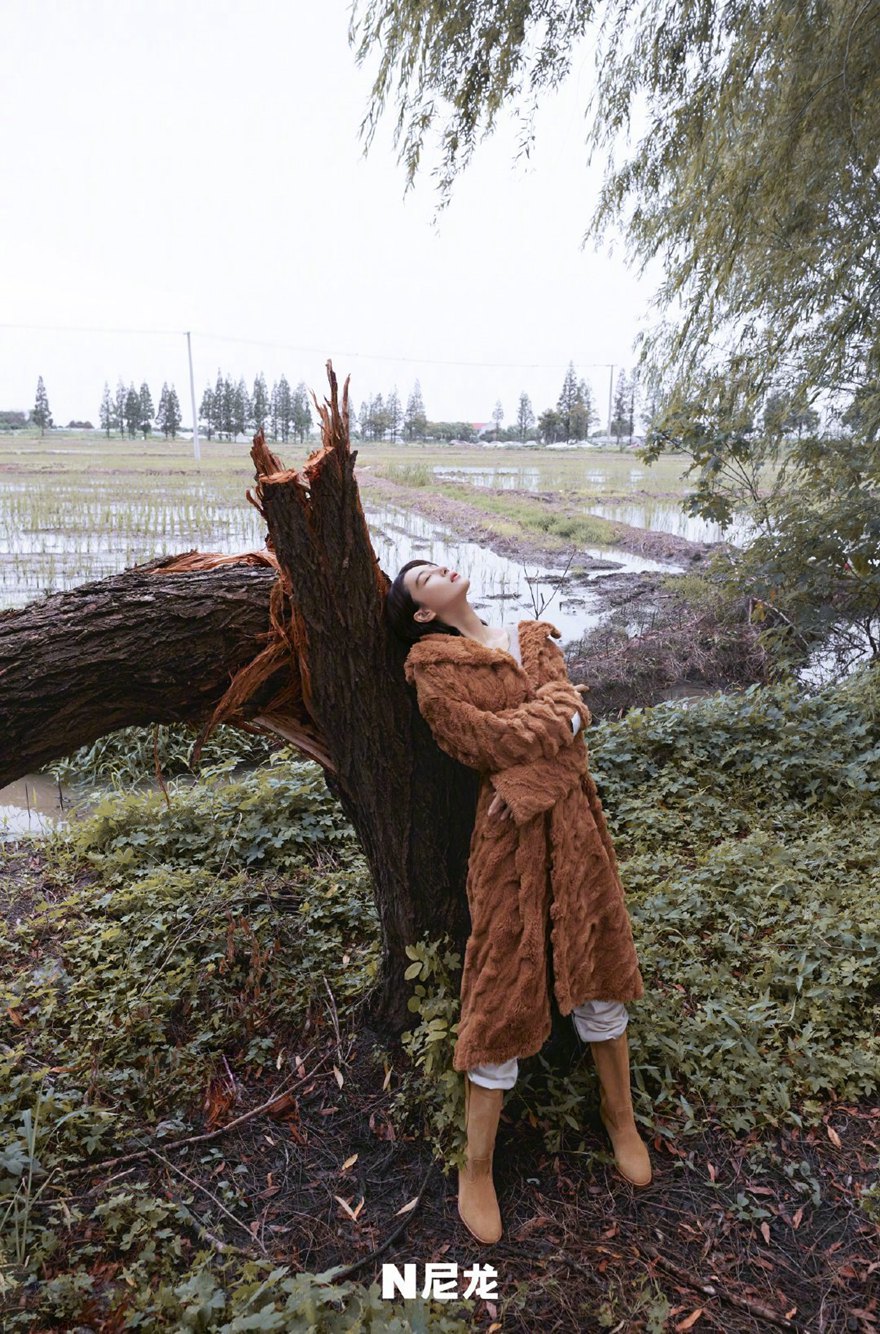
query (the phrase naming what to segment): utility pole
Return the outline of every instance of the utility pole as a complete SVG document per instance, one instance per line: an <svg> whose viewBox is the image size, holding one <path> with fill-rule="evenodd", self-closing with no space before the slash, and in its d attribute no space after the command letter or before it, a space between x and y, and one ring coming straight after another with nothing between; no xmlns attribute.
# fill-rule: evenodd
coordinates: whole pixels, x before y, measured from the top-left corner
<svg viewBox="0 0 880 1334"><path fill-rule="evenodd" d="M185 335L187 340L192 413L193 427L193 449L195 462L200 462L200 444L198 426L198 416L195 397L193 367L190 331L186 331Z"/></svg>
<svg viewBox="0 0 880 1334"><path fill-rule="evenodd" d="M613 395L613 373L616 365L612 364L610 366L609 390L608 411L608 435L611 436L612 415L613 411L612 403Z"/></svg>

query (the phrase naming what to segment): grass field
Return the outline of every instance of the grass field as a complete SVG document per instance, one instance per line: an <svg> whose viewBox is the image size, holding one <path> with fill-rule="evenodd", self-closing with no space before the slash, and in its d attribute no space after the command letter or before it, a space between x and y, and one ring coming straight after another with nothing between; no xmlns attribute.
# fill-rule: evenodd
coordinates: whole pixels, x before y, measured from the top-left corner
<svg viewBox="0 0 880 1334"><path fill-rule="evenodd" d="M201 463L194 462L189 436L167 441L160 437L133 440L104 434L56 431L44 435L0 434L0 472L4 484L47 473L87 479L92 475L164 477L172 490L185 485L184 478L208 480L221 489L226 479L236 486L243 475L247 483L252 475L248 441L201 441ZM664 493L679 489L685 461L679 454L662 459L648 469L631 451L555 450L536 447L453 446L430 443L353 442L351 446L358 451L358 467L413 461L425 466L539 469L543 489L576 490L596 495L629 490L632 471L640 473L639 486L651 492ZM317 441L269 443L287 465L298 466L317 445Z"/></svg>

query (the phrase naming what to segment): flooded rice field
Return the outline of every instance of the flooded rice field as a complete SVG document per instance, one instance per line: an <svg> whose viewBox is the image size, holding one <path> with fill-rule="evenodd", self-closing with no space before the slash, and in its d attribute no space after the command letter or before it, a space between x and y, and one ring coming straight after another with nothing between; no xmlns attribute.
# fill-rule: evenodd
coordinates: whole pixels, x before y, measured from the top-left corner
<svg viewBox="0 0 880 1334"><path fill-rule="evenodd" d="M266 529L258 512L246 502L227 504L214 495L204 494L177 499L134 494L127 500L99 486L85 494L61 486L49 496L0 493L0 610L22 606L48 593L63 591L170 553L194 549L232 554L262 548ZM470 578L473 604L501 621L551 612L549 600L564 571L513 559L462 537L448 526L395 506L371 504L364 496L364 511L379 563L391 578L401 565L416 557L452 567ZM664 569L671 572L683 567L607 547L589 547L583 553L608 566L591 572L595 578L625 570L632 572ZM596 616L583 613L584 599L579 595L570 611L557 593L551 608L565 639L574 638L595 623Z"/></svg>
<svg viewBox="0 0 880 1334"><path fill-rule="evenodd" d="M679 573L682 567L610 548L585 548L583 553L606 567L590 570L586 579L562 581L565 569L517 560L462 538L446 526L413 513L387 506L373 510L365 501L364 508L374 547L382 568L391 575L407 561L418 558L449 566L470 579L469 601L486 621L497 624L539 616L549 619L561 630L563 643L579 637L599 623L608 612L600 593L585 586L589 582L625 571L662 570Z"/></svg>
<svg viewBox="0 0 880 1334"><path fill-rule="evenodd" d="M57 439L48 442L0 439L0 609L20 607L46 593L62 591L166 554L193 549L231 553L263 547L264 523L243 494L254 478L246 446L226 441L205 443L200 467L188 455L188 442ZM406 509L374 502L366 486L361 497L379 561L391 578L398 567L415 556L450 565L471 577L473 592L503 620L515 614L534 615L561 571L509 556L475 544L443 522L428 520ZM367 473L391 457L425 464L438 479L465 480L474 488L497 487L529 495L558 491L570 501L581 492L615 494L644 485L647 471L623 455L610 455L602 466L593 454L577 459L557 455L509 464L506 451L494 451L486 462L445 461L458 452L469 458L487 451L359 446L357 469ZM678 505L666 500L607 515L654 531L682 531ZM682 567L615 548L594 546L583 553L610 566L594 574ZM589 622L567 618L558 598L553 604L565 638L583 632ZM309 450L301 446L282 447L285 464L301 464ZM599 502L584 500L584 512L599 512ZM674 484L675 476L657 477L661 485ZM696 527L681 535L700 541Z"/></svg>
<svg viewBox="0 0 880 1334"><path fill-rule="evenodd" d="M594 458L582 459L580 476L581 486L594 494L581 503L581 511L651 531L669 533L691 541L714 543L724 540L743 545L754 532L754 526L745 518L739 518L725 530L718 523L685 514L678 500L651 496L646 490L652 470L614 455L614 465L597 466ZM467 483L478 488L529 493L557 489L564 494L570 480L571 468L564 472L549 459L543 466L508 464L495 466L484 464L436 465L432 471L440 479Z"/></svg>
<svg viewBox="0 0 880 1334"><path fill-rule="evenodd" d="M145 493L141 486L130 490L98 481L87 489L60 483L47 494L19 488L11 492L0 483L0 609L22 606L45 593L64 591L87 581L98 579L163 555L193 548L229 552L262 547L265 527L256 511L248 504L228 505L202 484L192 493L182 496Z"/></svg>

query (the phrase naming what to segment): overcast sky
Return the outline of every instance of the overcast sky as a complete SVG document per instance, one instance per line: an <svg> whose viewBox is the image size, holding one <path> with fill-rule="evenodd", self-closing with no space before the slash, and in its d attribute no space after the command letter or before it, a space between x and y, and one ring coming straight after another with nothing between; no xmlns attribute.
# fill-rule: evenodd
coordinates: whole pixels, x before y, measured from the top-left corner
<svg viewBox="0 0 880 1334"><path fill-rule="evenodd" d="M524 388L538 412L556 399L569 358L592 383L605 412L609 371L594 363L633 364L633 337L652 313L659 264L637 279L620 240L596 253L579 247L602 177L602 163L585 166L583 110L591 83L592 57L586 46L563 93L546 99L531 162L515 163L515 128L509 123L481 148L436 222L434 186L427 175L404 199L404 176L391 145L391 116L366 159L357 132L366 108L371 72L357 69L347 38L349 6L335 0L5 0L0 8L0 49L3 53L0 244L0 408L32 408L37 376L43 374L56 423L97 415L104 382L148 380L155 400L163 380L175 383L189 424L185 329L192 329L197 399L219 369L251 382L259 370L322 390L327 356L341 375L351 371L353 403L396 384L403 400L418 376L429 418L485 421L500 397L509 423ZM160 332L72 332L95 329Z"/></svg>

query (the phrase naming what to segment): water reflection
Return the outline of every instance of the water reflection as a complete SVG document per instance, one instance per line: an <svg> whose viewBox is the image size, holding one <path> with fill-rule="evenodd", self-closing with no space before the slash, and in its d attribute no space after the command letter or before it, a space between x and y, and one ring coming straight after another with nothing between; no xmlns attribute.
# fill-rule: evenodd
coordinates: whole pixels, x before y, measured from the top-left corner
<svg viewBox="0 0 880 1334"><path fill-rule="evenodd" d="M64 814L68 803L57 785L50 777L42 775L29 775L0 790L0 842L26 837L46 834L59 825L65 823Z"/></svg>
<svg viewBox="0 0 880 1334"><path fill-rule="evenodd" d="M676 502L654 501L610 503L596 502L584 503L583 512L651 531L668 533L685 538L690 541L715 543L723 540L743 547L756 535L757 527L745 516L737 516L725 530L716 522L687 515Z"/></svg>

